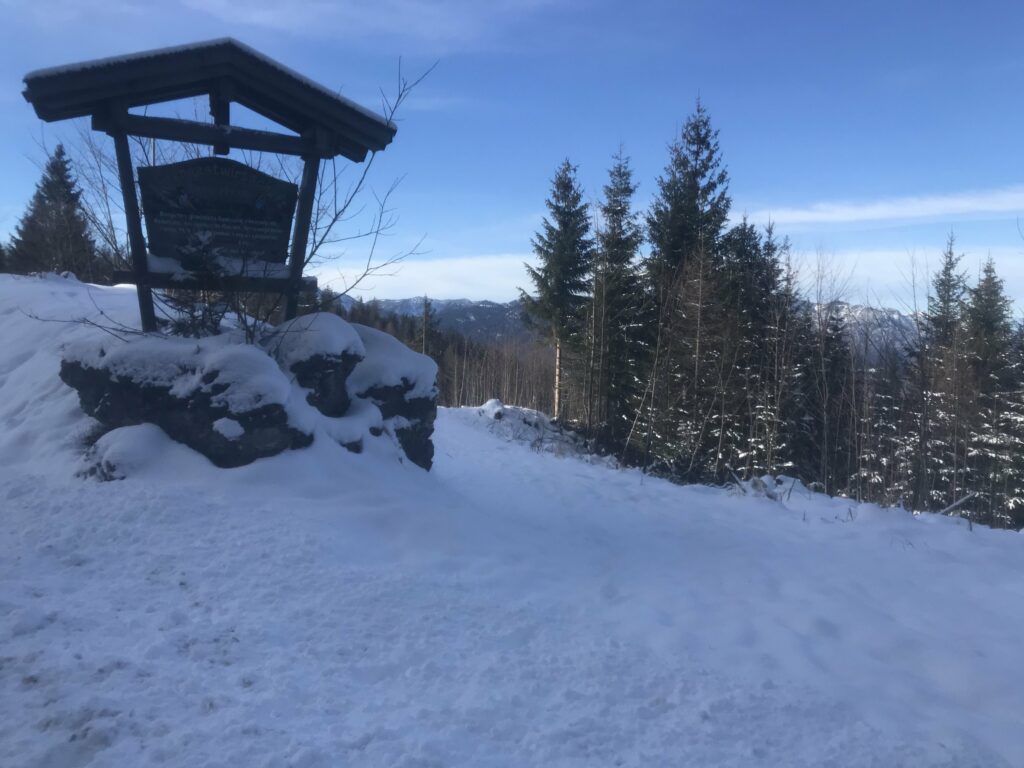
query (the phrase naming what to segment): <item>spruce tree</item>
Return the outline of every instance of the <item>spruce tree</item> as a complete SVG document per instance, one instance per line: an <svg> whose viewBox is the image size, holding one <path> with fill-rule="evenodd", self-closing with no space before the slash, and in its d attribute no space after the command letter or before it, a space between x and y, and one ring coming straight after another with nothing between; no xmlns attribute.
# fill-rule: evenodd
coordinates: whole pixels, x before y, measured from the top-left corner
<svg viewBox="0 0 1024 768"><path fill-rule="evenodd" d="M1012 302L1005 294L1003 282L997 275L993 261L990 257L983 265L981 275L975 287L969 290L969 298L965 310L967 343L976 383L981 392L990 392L1005 388L1009 380L1009 354L1012 336Z"/></svg>
<svg viewBox="0 0 1024 768"><path fill-rule="evenodd" d="M845 489L847 481L855 472L856 456L852 446L851 428L853 417L848 389L851 375L852 358L847 327L840 302L832 301L804 308L800 322L798 359L800 367L801 389L799 395L799 430L795 438L794 453L803 478L818 484L826 492L835 494Z"/></svg>
<svg viewBox="0 0 1024 768"><path fill-rule="evenodd" d="M604 438L621 448L629 436L643 387L641 365L643 350L642 314L644 297L636 262L643 234L631 201L637 189L628 160L620 149L613 161L600 205L601 228L597 235L593 306L596 349L596 373L597 413Z"/></svg>
<svg viewBox="0 0 1024 768"><path fill-rule="evenodd" d="M989 258L983 266L977 285L970 290L965 315L967 353L972 375L972 405L970 409L968 485L978 496L970 506L980 521L998 524L1008 518L1008 500L1015 495L1010 486L1020 482L1019 462L1013 461L1020 449L1020 421L1021 407L1019 370L1013 360L1013 334L1010 299L1005 295L1003 283L996 273L993 261Z"/></svg>
<svg viewBox="0 0 1024 768"><path fill-rule="evenodd" d="M913 460L913 410L908 400L909 369L905 353L894 333L885 332L878 340L872 342L871 360L862 359L860 376L862 380L861 393L858 399L857 471L850 482L850 494L859 500L871 500L887 506L901 505L909 501L912 490Z"/></svg>
<svg viewBox="0 0 1024 768"><path fill-rule="evenodd" d="M422 298L422 305L420 316L417 320L414 347L418 351L425 355L434 355L439 351L437 347L440 334L437 317L431 301L425 294Z"/></svg>
<svg viewBox="0 0 1024 768"><path fill-rule="evenodd" d="M773 297L771 329L766 343L771 374L768 378L765 403L760 419L765 429L765 466L768 472L783 470L793 474L797 467L797 451L805 410L804 374L801 355L805 350L800 341L808 335L804 331L803 322L807 314L803 309L805 303L797 286L797 276L788 257L789 243L776 239L773 227L766 232L765 248L780 265L779 285Z"/></svg>
<svg viewBox="0 0 1024 768"><path fill-rule="evenodd" d="M658 190L646 220L651 251L643 266L656 316L650 340L651 360L646 377L648 390L645 431L648 458L673 476L700 480L717 473L718 462L712 419L721 413L720 388L723 361L721 343L724 320L718 289L721 263L720 243L731 204L728 192L728 176L721 159L717 134L703 105L698 101L695 113L689 117L679 139L670 146L669 162L658 182Z"/></svg>
<svg viewBox="0 0 1024 768"><path fill-rule="evenodd" d="M968 293L966 278L959 265L963 257L955 252L955 238L951 233L941 257L941 264L934 276L928 302L923 343L919 363L925 367L924 412L927 418L922 425L919 485L928 490L918 494L925 508L942 509L959 500L964 494L967 473L970 406L969 400L970 374L967 356L965 318L966 297Z"/></svg>
<svg viewBox="0 0 1024 768"><path fill-rule="evenodd" d="M779 257L789 246L777 240L770 226L764 235L745 219L722 237L722 264L719 284L720 300L726 322L723 355L728 362L721 388L721 415L714 433L718 440L718 453L726 463L738 471L741 467L748 475L769 471L769 440L774 414L769 402L775 373L773 355L777 350L777 324L781 319L777 312L782 271Z"/></svg>
<svg viewBox="0 0 1024 768"><path fill-rule="evenodd" d="M963 315L965 297L967 293L966 275L959 266L963 256L955 253L955 237L952 233L948 236L946 247L941 256L941 265L932 282L932 289L928 299L927 320L928 340L933 348L951 348L958 333Z"/></svg>
<svg viewBox="0 0 1024 768"><path fill-rule="evenodd" d="M344 316L341 296L335 291L329 287L325 286L319 290L317 297L317 311L324 312L335 313Z"/></svg>
<svg viewBox="0 0 1024 768"><path fill-rule="evenodd" d="M714 251L727 221L731 203L728 193L729 178L721 159L717 130L713 128L707 111L698 98L695 112L688 119L679 138L669 146L669 162L662 176L657 179L658 193L647 216L648 239L652 248L647 267L655 284L666 288L679 277L689 258L700 252L709 253Z"/></svg>
<svg viewBox="0 0 1024 768"><path fill-rule="evenodd" d="M1010 384L1012 395L1006 399L1004 423L1011 456L1007 471L1006 495L1004 501L1004 509L999 523L1013 529L1024 530L1024 390L1024 328L1024 323L1018 322L1015 326L1011 340L1010 356L1012 376Z"/></svg>
<svg viewBox="0 0 1024 768"><path fill-rule="evenodd" d="M534 326L549 335L555 352L554 399L553 416L558 419L561 410L566 348L575 341L580 327L581 312L588 300L589 277L592 268L594 244L591 237L588 209L578 185L575 166L565 159L554 176L550 196L546 202L549 214L543 221L541 230L532 239L533 249L540 262L538 267L525 265L534 287L535 297L520 289L525 317Z"/></svg>
<svg viewBox="0 0 1024 768"><path fill-rule="evenodd" d="M103 280L106 272L98 256L95 244L89 233L87 221L82 209L81 196L72 173L71 164L62 145L58 145L46 164L44 172L26 212L18 224L12 241L9 258L11 271L23 274L36 271L72 272L80 279L87 281Z"/></svg>

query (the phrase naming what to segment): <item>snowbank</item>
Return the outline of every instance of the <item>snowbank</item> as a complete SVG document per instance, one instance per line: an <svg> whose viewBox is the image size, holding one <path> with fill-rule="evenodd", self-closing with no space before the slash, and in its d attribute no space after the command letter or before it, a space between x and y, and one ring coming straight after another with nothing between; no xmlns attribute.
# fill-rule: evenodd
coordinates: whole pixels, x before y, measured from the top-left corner
<svg viewBox="0 0 1024 768"><path fill-rule="evenodd" d="M778 500L682 486L572 457L559 458L495 431L516 412L509 407L439 412L435 471L429 474L375 455L379 442L357 457L329 439L236 469L219 470L156 430L134 426L96 444L135 464L122 482L100 483L73 479L87 419L57 375L61 345L95 333L80 326L36 322L19 310L58 318L95 311L87 289L57 280L32 282L0 276L0 527L0 765L37 766L527 766L910 766L1000 768L1023 765L1024 536L815 495L797 486ZM137 311L132 291L91 289L103 312L131 323Z"/></svg>
<svg viewBox="0 0 1024 768"><path fill-rule="evenodd" d="M499 400L493 398L477 408L469 407L452 410L451 416L483 429L501 440L521 443L538 452L550 453L562 457L573 457L594 464L601 464L614 468L618 466L614 457L602 457L593 453L591 447L585 439L571 430L553 422L546 414L532 409L506 405Z"/></svg>

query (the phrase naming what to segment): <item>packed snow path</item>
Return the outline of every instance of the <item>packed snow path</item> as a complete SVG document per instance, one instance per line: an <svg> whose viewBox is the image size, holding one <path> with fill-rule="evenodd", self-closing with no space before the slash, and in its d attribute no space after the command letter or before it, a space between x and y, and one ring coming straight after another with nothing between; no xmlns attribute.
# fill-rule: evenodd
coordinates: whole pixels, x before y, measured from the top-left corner
<svg viewBox="0 0 1024 768"><path fill-rule="evenodd" d="M105 483L74 479L79 438L90 426L56 373L61 339L95 330L36 322L19 311L80 314L93 306L82 285L0 279L0 590L0 765L5 766L890 766L1016 766L1024 764L1024 536L795 492L782 503L669 483L529 449L475 409L442 411L438 419L436 470L430 474L371 453L356 457L326 441L239 469L220 470L150 427L125 429L110 450L130 471L127 480ZM134 296L127 291L92 291L107 313L132 319Z"/></svg>

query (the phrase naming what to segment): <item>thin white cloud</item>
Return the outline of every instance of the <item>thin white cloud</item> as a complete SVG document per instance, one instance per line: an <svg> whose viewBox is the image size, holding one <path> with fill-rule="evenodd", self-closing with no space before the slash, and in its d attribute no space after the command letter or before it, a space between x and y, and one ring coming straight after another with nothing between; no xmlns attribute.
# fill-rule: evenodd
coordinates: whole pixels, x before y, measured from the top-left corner
<svg viewBox="0 0 1024 768"><path fill-rule="evenodd" d="M841 298L856 303L865 303L902 308L910 307L916 305L923 306L933 274L939 262L942 245L932 245L902 249L860 249L824 250L821 256L826 272L843 288ZM967 274L969 283L974 283L985 259L992 257L999 276L1003 279L1006 292L1020 307L1024 302L1024 245L993 248L963 247L957 242L956 251L965 254L960 266ZM796 268L806 289L813 295L815 282L815 271L819 258L816 253L795 253Z"/></svg>
<svg viewBox="0 0 1024 768"><path fill-rule="evenodd" d="M529 288L529 280L523 262L536 263L533 254L492 254L488 255L437 258L411 257L385 275L379 275L359 285L351 295L366 298L407 298L425 295L438 299L451 299L464 298L474 300L508 301L518 297L518 287ZM343 292L356 275L328 269L318 272L319 284Z"/></svg>
<svg viewBox="0 0 1024 768"><path fill-rule="evenodd" d="M754 212L748 217L753 221L762 223L770 220L780 225L823 224L844 224L866 222L933 219L987 214L1024 214L1024 184L997 189L973 191L946 195L910 196L859 202L823 202L800 208L796 207L766 208Z"/></svg>
<svg viewBox="0 0 1024 768"><path fill-rule="evenodd" d="M364 298L400 299L426 295L432 298L508 301L518 297L518 288L532 288L523 263L537 264L534 254L513 253L438 258L414 257L401 264L392 274L377 276L359 286L351 295ZM916 248L898 249L846 249L823 252L824 263L838 285L843 285L842 298L854 302L906 308L913 302L911 276L916 272L918 301L922 303L942 246L931 245ZM986 249L966 248L962 266L973 282L984 258L991 256L1010 296L1019 303L1024 301L1024 247ZM356 274L334 269L318 271L319 285L343 292ZM806 287L813 292L814 272L819 259L814 253L794 253L795 264Z"/></svg>

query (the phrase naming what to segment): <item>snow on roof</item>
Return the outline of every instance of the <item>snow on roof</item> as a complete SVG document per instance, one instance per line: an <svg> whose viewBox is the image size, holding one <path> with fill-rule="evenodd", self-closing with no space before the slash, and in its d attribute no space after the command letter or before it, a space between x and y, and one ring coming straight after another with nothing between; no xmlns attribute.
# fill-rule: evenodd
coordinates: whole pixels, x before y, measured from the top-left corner
<svg viewBox="0 0 1024 768"><path fill-rule="evenodd" d="M90 69L100 69L135 62L228 45L234 45L256 52L244 44L230 37L223 37L192 43L165 47L127 54L118 55L41 68L29 72L22 78L25 82L57 76Z"/></svg>
<svg viewBox="0 0 1024 768"><path fill-rule="evenodd" d="M300 134L315 133L322 150L361 161L369 151L383 150L398 131L394 123L244 44L228 37L212 40L35 70L26 75L24 95L41 119L51 121L91 115L107 115L112 105L129 107L222 92L229 98Z"/></svg>
<svg viewBox="0 0 1024 768"><path fill-rule="evenodd" d="M37 69L26 74L23 79L25 83L84 71L110 68L157 59L219 48L234 48L252 57L325 96L343 103L347 107L359 112L367 118L382 122L387 122L382 116L342 96L337 92L258 51L250 46L231 37L222 37L203 41L101 58Z"/></svg>

